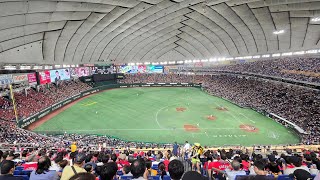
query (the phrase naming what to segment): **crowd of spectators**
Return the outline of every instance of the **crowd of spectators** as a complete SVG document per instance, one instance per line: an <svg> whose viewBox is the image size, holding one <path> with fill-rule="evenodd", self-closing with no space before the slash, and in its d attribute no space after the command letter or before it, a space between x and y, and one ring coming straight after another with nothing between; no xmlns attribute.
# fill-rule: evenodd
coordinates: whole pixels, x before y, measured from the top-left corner
<svg viewBox="0 0 320 180"><path fill-rule="evenodd" d="M1 173L0 178L7 177L13 177L15 166L22 170L14 173L16 175L29 170L30 180L44 179L51 180L67 180L80 179L93 180L98 179L103 180L124 179L129 177L142 180L151 179L156 176L161 179L180 180L202 180L207 179L234 180L239 178L244 179L275 179L283 175L288 175L298 180L312 179L315 175L319 179L320 162L319 157L319 151L303 150L298 153L288 150L280 154L276 151L265 154L234 149L227 150L223 149L213 150L206 149L201 153L197 153L199 160L199 164L198 169L192 167L190 159L194 155L192 152L195 147L186 142L184 146L179 147L176 154L175 149L155 150L144 151L140 150L118 150L111 148L93 151L87 148L78 148L76 142L67 148L30 148L19 151L0 151L0 162Z"/></svg>
<svg viewBox="0 0 320 180"><path fill-rule="evenodd" d="M21 119L28 117L46 108L67 98L80 93L80 92L88 90L92 88L92 87L83 82L72 80L74 81L63 81L56 85L52 84L48 85L44 85L38 89L31 87L23 90L19 92L15 92L14 95L18 114L18 118ZM14 110L12 101L9 95L6 97L0 97L0 119L7 120L14 120L15 118Z"/></svg>
<svg viewBox="0 0 320 180"><path fill-rule="evenodd" d="M270 76L274 76L283 78L287 78L295 80L316 83L320 83L320 58L279 58L281 59L258 60L254 62L236 63L238 64L223 65L208 67L185 67L179 70L182 72L187 71L200 72L206 72L221 71L243 73L252 73Z"/></svg>

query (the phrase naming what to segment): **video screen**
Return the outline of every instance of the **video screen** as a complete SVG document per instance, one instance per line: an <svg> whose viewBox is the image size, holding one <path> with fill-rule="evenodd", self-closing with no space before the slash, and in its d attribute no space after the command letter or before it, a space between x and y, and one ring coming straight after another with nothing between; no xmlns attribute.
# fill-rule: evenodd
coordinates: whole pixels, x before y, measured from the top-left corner
<svg viewBox="0 0 320 180"><path fill-rule="evenodd" d="M78 68L74 68L70 69L71 75L73 77L79 77L90 76L90 71L89 67L76 67Z"/></svg>
<svg viewBox="0 0 320 180"><path fill-rule="evenodd" d="M69 80L70 78L70 73L69 69L58 69L54 70L50 70L50 78L51 82L56 82L62 80Z"/></svg>
<svg viewBox="0 0 320 180"><path fill-rule="evenodd" d="M163 66L146 65L140 65L138 66L121 66L119 70L120 70L120 73L130 73L128 74L137 73L163 73Z"/></svg>

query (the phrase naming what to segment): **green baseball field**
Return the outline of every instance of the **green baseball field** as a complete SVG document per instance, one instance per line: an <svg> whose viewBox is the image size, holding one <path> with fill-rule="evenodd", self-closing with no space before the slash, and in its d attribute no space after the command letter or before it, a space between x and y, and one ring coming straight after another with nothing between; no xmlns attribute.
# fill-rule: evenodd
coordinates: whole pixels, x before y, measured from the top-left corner
<svg viewBox="0 0 320 180"><path fill-rule="evenodd" d="M172 143L176 141L183 144L187 139L190 142L198 142L204 145L241 145L250 146L256 144L262 145L293 144L299 142L299 137L292 131L277 123L271 119L250 109L242 108L223 99L209 95L198 88L173 88L127 88L108 90L88 97L80 101L39 126L33 131L44 133L72 133L85 134L106 135L116 137L128 141L150 142L163 143Z"/></svg>

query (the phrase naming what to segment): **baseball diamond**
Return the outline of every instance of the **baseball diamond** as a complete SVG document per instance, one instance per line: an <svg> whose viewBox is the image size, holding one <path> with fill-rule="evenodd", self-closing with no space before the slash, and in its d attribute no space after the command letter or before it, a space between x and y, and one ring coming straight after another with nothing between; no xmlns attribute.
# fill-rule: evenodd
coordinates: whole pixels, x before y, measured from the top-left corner
<svg viewBox="0 0 320 180"><path fill-rule="evenodd" d="M141 88L115 89L99 93L84 99L78 102L69 108L58 114L38 127L34 129L34 131L48 134L53 133L61 133L65 132L69 133L86 134L108 135L129 141L137 141L161 143L169 143L175 141L182 143L187 139L193 142L199 142L206 145L211 145L238 144L250 146L256 144L292 144L300 142L298 136L292 131L277 123L273 120L251 109L242 108L218 97L209 95L197 88L176 88L155 87L151 88ZM276 136L270 136L271 131Z"/></svg>

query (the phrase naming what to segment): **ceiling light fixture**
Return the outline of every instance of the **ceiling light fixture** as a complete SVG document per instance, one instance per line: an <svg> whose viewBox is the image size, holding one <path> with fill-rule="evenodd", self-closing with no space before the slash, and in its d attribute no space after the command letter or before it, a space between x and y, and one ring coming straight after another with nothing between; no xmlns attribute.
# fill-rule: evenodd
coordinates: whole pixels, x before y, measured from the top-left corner
<svg viewBox="0 0 320 180"><path fill-rule="evenodd" d="M313 22L319 22L320 21L320 17L315 17L310 20Z"/></svg>
<svg viewBox="0 0 320 180"><path fill-rule="evenodd" d="M273 33L277 35L280 34L284 33L286 31L282 30L278 30L280 31L274 31Z"/></svg>

